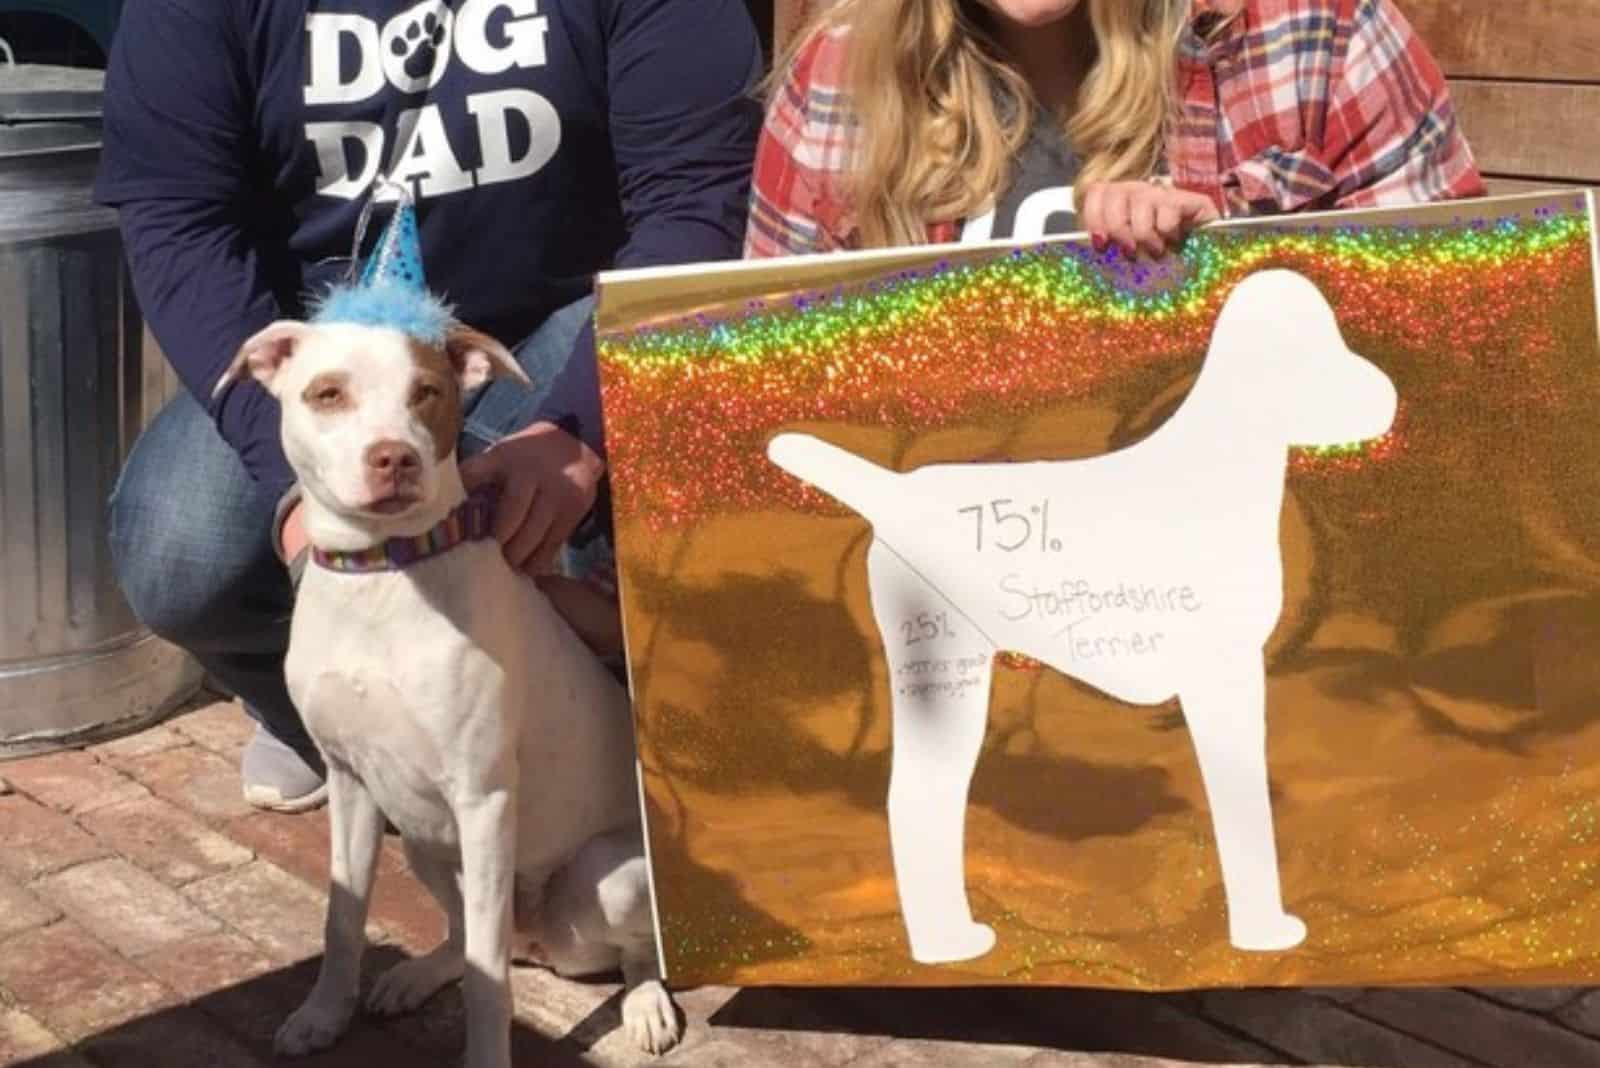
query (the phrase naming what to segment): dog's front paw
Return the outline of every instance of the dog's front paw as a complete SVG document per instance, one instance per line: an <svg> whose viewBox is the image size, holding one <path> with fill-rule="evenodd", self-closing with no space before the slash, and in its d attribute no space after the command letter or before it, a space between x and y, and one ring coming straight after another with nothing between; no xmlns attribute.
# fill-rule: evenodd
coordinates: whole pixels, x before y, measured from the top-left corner
<svg viewBox="0 0 1600 1068"><path fill-rule="evenodd" d="M274 1051L281 1056L299 1056L330 1047L343 1035L354 1015L355 1003L329 1003L312 997L293 1012L279 1029L274 1039Z"/></svg>
<svg viewBox="0 0 1600 1068"><path fill-rule="evenodd" d="M390 1016L410 1012L418 1008L444 986L462 978L464 962L461 954L442 947L423 957L398 963L379 977L366 999L366 1007L376 1014Z"/></svg>
<svg viewBox="0 0 1600 1068"><path fill-rule="evenodd" d="M622 1016L624 1028L639 1048L653 1055L665 1053L677 1044L681 1036L681 1027L676 1006L668 993L659 981L651 980L640 984L627 993L622 1004Z"/></svg>

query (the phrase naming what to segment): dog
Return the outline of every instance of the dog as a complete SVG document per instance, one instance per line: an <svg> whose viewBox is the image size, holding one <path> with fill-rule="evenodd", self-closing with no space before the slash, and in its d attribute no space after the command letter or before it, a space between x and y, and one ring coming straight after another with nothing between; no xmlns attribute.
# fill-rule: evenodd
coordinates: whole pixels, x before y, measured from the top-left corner
<svg viewBox="0 0 1600 1068"><path fill-rule="evenodd" d="M930 964L974 959L994 947L995 933L972 918L964 883L963 831L968 791L985 732L993 658L1000 650L1022 653L1123 701L1150 706L1179 696L1201 769L1220 857L1231 943L1243 950L1283 950L1302 942L1307 927L1283 906L1267 774L1263 650L1284 604L1279 524L1289 446L1345 444L1380 437L1394 421L1398 396L1388 376L1346 346L1331 308L1312 282L1293 272L1269 269L1242 280L1224 304L1199 379L1177 412L1147 439L1109 455L1071 461L932 465L900 475L811 436L782 432L768 443L769 460L859 513L874 529L868 556L870 599L889 667L894 732L888 812L897 887L913 959Z"/></svg>
<svg viewBox="0 0 1600 1068"><path fill-rule="evenodd" d="M643 841L630 704L624 690L573 633L532 581L513 572L494 539L467 540L401 569L347 572L312 563L299 586L285 670L289 691L327 762L331 826L331 889L324 959L312 992L275 1035L276 1051L293 1056L329 1046L345 1031L356 1011L365 923L386 818L400 832L411 868L439 903L448 919L448 935L432 953L396 965L378 979L365 1004L380 1015L410 1011L453 980L463 982L467 1068L509 1068L512 1006L508 969L515 939L538 961L569 977L622 969L624 1027L645 1051L662 1052L680 1038L678 1012L659 978L651 893ZM279 321L245 341L223 382L250 374L282 403L282 444L303 488L304 527L315 551L330 560L419 537L471 512L455 454L464 394L499 374L527 378L500 342L451 320L437 345L399 330L352 322Z"/></svg>

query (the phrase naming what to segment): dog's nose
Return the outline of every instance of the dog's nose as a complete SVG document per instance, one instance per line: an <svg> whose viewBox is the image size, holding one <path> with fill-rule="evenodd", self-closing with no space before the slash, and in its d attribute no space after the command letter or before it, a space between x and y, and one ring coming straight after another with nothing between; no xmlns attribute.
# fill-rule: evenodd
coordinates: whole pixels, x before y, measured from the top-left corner
<svg viewBox="0 0 1600 1068"><path fill-rule="evenodd" d="M384 440L373 443L365 450L364 459L367 467L372 473L396 476L413 473L420 468L420 456L414 448L402 442L390 440Z"/></svg>

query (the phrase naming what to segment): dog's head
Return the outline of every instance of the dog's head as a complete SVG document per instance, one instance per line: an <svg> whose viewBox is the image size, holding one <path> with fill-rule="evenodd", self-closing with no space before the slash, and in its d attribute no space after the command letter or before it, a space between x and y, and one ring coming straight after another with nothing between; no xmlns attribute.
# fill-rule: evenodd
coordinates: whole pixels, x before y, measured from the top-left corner
<svg viewBox="0 0 1600 1068"><path fill-rule="evenodd" d="M1300 274L1286 270L1266 270L1247 277L1230 293L1213 334L1213 352L1232 363L1229 386L1236 404L1254 408L1254 417L1272 422L1286 444L1315 447L1351 444L1383 436L1391 427L1397 411L1397 393L1391 380L1376 366L1347 347L1332 308L1315 285Z"/></svg>
<svg viewBox="0 0 1600 1068"><path fill-rule="evenodd" d="M504 345L482 333L451 322L436 345L397 329L346 322L279 321L246 340L218 386L219 391L244 373L252 376L280 401L283 448L309 499L352 528L379 536L415 533L428 528L457 502L441 502L443 492L460 489L454 448L462 425L462 395L501 373L528 381Z"/></svg>

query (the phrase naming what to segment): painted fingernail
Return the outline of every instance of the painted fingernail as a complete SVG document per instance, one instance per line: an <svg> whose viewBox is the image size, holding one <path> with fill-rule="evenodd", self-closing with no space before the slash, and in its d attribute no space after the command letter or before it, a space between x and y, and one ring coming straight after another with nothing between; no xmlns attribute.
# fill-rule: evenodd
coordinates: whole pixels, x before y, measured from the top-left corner
<svg viewBox="0 0 1600 1068"><path fill-rule="evenodd" d="M1103 251L1107 244L1107 238L1105 234L1099 233L1093 233L1091 236L1091 242L1096 251Z"/></svg>

